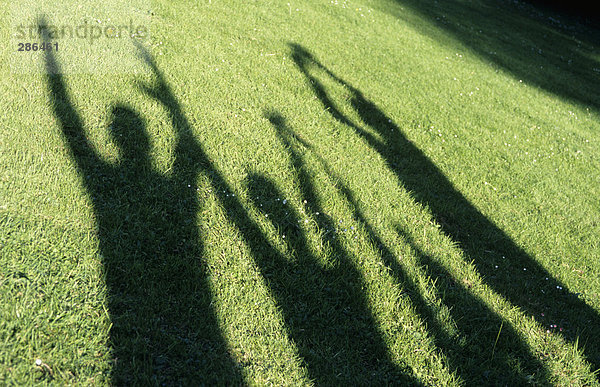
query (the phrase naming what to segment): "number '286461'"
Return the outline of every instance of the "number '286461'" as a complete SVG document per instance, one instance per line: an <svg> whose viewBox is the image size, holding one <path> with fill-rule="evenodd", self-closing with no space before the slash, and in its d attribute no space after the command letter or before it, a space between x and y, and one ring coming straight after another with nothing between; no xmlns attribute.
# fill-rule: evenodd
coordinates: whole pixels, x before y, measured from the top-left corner
<svg viewBox="0 0 600 387"><path fill-rule="evenodd" d="M40 51L50 50L54 50L58 51L58 42L54 42L56 43L40 43L42 44L34 43L18 43L18 51L35 51L42 50Z"/></svg>

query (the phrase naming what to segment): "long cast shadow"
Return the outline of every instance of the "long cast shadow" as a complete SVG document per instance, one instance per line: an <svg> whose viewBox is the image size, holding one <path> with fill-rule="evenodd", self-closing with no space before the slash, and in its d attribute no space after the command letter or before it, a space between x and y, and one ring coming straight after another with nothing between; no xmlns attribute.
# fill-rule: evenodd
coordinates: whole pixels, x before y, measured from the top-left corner
<svg viewBox="0 0 600 387"><path fill-rule="evenodd" d="M556 13L536 3L525 6L524 2L511 2L499 0L477 0L468 2L457 0L438 1L434 0L390 0L378 4L381 10L412 25L417 30L435 40L452 38L477 55L528 84L537 86L548 92L595 110L600 109L600 63L597 54L600 43L600 23L581 24L572 18L561 13ZM405 7L415 10L419 18L406 17ZM560 1L567 6L569 2Z"/></svg>
<svg viewBox="0 0 600 387"><path fill-rule="evenodd" d="M398 369L391 360L363 293L365 286L362 276L352 261L356 259L343 246L333 233L327 231L322 242L330 248L329 254L333 261L326 264L311 250L306 236L299 224L307 220L314 221L320 230L334 230L337 226L332 218L324 214L319 198L316 194L312 180L292 152L291 169L297 173L297 182L307 214L320 214L316 216L302 216L291 204L278 200L284 196L269 179L263 175L253 174L248 179L249 193L257 209L265 214L293 253L294 258L290 259L274 251L256 257L256 261L283 310L286 322L302 356L306 360L310 374L318 377L318 381L327 383L376 384L402 383L419 384L416 380L410 378ZM279 116L271 115L267 117L276 127L280 125Z"/></svg>
<svg viewBox="0 0 600 387"><path fill-rule="evenodd" d="M583 346L583 352L594 370L600 368L600 318L597 312L553 276L465 198L427 156L404 136L402 131L373 103L360 92L328 69L301 46L291 43L292 58L317 97L333 118L349 127L380 155L399 180L412 194L414 199L428 208L443 232L459 245L464 252L467 260L473 262L485 283L513 304L545 326L555 323L565 328L561 335L569 341ZM375 131L381 139L371 133L364 127L345 116L330 97L322 83L312 72L316 69L322 71L333 80L347 89L351 95L350 103L365 125ZM501 270L496 269L495 265L501 265Z"/></svg>
<svg viewBox="0 0 600 387"><path fill-rule="evenodd" d="M536 381L540 384L548 384L548 373L542 363L531 354L528 347L511 325L470 293L467 287L458 281L434 259L418 249L410 237L400 229L398 231L415 252L421 264L426 268L426 274L436 279L440 289L444 289L443 302L449 306L448 310L454 321L466 321L470 323L458 326L459 333L450 335L439 321L435 308L423 296L414 280L406 271L360 208L358 201L342 177L335 173L326 161L311 145L295 134L280 114L273 112L267 116L273 125L284 148L288 152L293 165L293 170L298 171L301 189L306 196L314 200L314 194L310 192L313 186L301 149L307 149L318 161L321 168L346 202L351 205L353 218L361 230L365 231L368 239L379 253L382 263L387 267L397 283L403 286L421 320L427 325L436 345L445 355L450 369L469 384L522 385ZM322 222L321 227L332 227L331 222ZM502 340L497 340L498 329L502 329ZM320 208L309 208L318 212Z"/></svg>
<svg viewBox="0 0 600 387"><path fill-rule="evenodd" d="M328 274L319 269L303 244L296 246L301 249L305 265L287 265L287 259L266 237L259 226L236 196L227 194L234 191L223 175L212 164L201 146L194 147L194 163L201 165L227 218L245 243L284 315L287 333L294 342L305 362L310 378L318 383L337 384L399 383L409 385L421 385L418 380L392 362L367 306L364 295L360 293L361 286L359 276L353 268L345 264L342 270L336 270ZM141 89L164 106L169 115L172 125L178 133L190 133L190 125L177 99L151 56L143 48L139 47L146 62L155 74L156 81L155 85L140 85ZM277 192L268 181L262 181L271 193ZM305 241L304 236L291 234L295 241ZM307 282L315 286L307 291ZM350 283L339 282L343 278ZM287 213L294 214L289 207Z"/></svg>
<svg viewBox="0 0 600 387"><path fill-rule="evenodd" d="M86 136L83 120L74 105L52 50L45 50L45 57L50 103L92 203L108 292L108 308L112 324L110 339L113 354L112 383L116 385L140 384L145 385L192 385L200 383L241 383L239 368L229 356L211 304L212 298L202 257L203 247L195 222L199 203L195 187L199 166L196 154L199 147L190 134L176 126L177 142L172 176L168 177L153 169L149 155L149 140L143 119L127 105L117 104L111 111L110 133L120 152L120 161L114 165L102 159ZM38 23L45 24L43 17Z"/></svg>
<svg viewBox="0 0 600 387"><path fill-rule="evenodd" d="M293 259L277 254L266 254L255 259L282 309L291 336L297 344L300 354L306 362L310 374L320 383L330 385L337 384L360 385L404 384L417 385L421 384L403 372L392 362L369 309L363 292L364 285L357 268L352 265L348 253L335 238L325 238L332 248L331 255L334 262L324 263L311 251L307 238L298 223L304 219L294 207L276 199L284 197L271 180L262 175L254 174L248 177L249 194L254 198L258 197L261 201L255 201L256 208L269 218L271 223L293 253ZM332 220L321 213L316 221L319 227L335 227ZM307 208L318 209L318 205L307 204ZM307 203L311 203L315 197L307 196ZM302 191L307 193L307 187L303 184Z"/></svg>

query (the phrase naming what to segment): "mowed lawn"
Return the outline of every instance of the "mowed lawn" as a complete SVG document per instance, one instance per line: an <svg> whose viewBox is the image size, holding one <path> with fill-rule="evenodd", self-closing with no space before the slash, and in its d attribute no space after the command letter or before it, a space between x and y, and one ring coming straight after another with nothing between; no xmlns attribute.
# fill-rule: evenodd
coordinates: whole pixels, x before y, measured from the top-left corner
<svg viewBox="0 0 600 387"><path fill-rule="evenodd" d="M17 53L8 13L0 16L0 254L0 384L167 385L385 385L599 385L600 354L600 31L573 18L517 1L491 0L175 1L157 0L145 12L152 34L135 47L142 72L114 74L86 73L11 72L10 57L27 54L44 69L61 70L61 52Z"/></svg>

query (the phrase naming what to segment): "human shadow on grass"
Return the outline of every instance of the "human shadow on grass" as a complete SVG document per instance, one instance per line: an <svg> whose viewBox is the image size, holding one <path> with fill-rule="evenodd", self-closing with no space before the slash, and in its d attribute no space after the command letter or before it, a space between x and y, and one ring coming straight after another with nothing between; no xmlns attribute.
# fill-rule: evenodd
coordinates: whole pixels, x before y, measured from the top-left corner
<svg viewBox="0 0 600 387"><path fill-rule="evenodd" d="M448 0L444 1L430 0L390 0L376 5L383 11L410 24L413 28L436 41L449 41L459 49L464 48L528 85L537 86L548 92L568 100L596 110L600 110L600 62L597 57L600 46L600 24L582 24L571 17L551 10L538 4L528 4L500 0L474 1ZM415 10L418 17L413 17L404 8Z"/></svg>
<svg viewBox="0 0 600 387"><path fill-rule="evenodd" d="M267 117L273 125L284 148L289 155L293 170L297 171L300 188L307 200L307 213L323 213L323 209L313 204L319 201L312 192L314 185L306 163L303 150L310 152L337 191L350 206L353 220L366 235L396 283L403 287L421 321L426 324L436 346L446 357L450 370L454 372L464 381L470 384L521 385L529 383L547 384L548 374L542 363L531 354L528 346L509 323L472 294L466 285L456 278L434 259L421 251L407 234L398 229L404 239L418 258L419 264L426 268L424 274L436 279L437 286L443 293L442 302L446 304L452 319L458 323L458 331L451 335L440 322L436 308L423 297L416 282L389 248L360 208L358 200L345 182L343 177L334 172L327 162L313 147L294 132L278 112L270 112ZM295 217L276 224L278 229L287 236L295 227ZM317 224L321 230L335 229L335 224L328 217L318 216ZM295 251L301 251L306 242L302 240L292 244ZM330 239L331 243L339 249L343 249L337 239ZM266 188L267 183L255 184ZM287 219L287 215L279 218Z"/></svg>
<svg viewBox="0 0 600 387"><path fill-rule="evenodd" d="M176 140L174 160L170 177L154 170L149 155L149 139L143 119L129 106L119 103L112 108L109 132L120 154L118 163L109 163L97 152L87 136L83 120L75 106L53 50L44 52L50 103L82 182L86 189L93 208L108 295L107 300L111 323L110 344L114 360L111 383L117 385L196 385L200 383L242 383L241 375L237 365L230 357L211 305L212 297L202 256L203 247L195 221L199 203L196 191L196 179L201 167L201 149L185 125L174 125ZM176 106L163 80L159 77L157 91L166 93L168 112Z"/></svg>
<svg viewBox="0 0 600 387"><path fill-rule="evenodd" d="M269 240L236 196L227 194L234 191L225 178L213 165L201 147L197 145L194 149L195 161L201 165L227 218L245 243L272 293L284 316L287 332L297 347L305 363L310 378L320 384L346 383L353 384L365 384L373 382L421 385L419 381L391 361L385 345L376 328L376 324L367 307L364 295L360 293L360 277L347 264L343 267L349 271L337 270L334 274L325 275L313 261L311 265L288 265L287 259ZM153 70L158 80L156 87L141 86L142 90L165 106L177 131L189 133L190 125L179 104L150 55L140 48L147 63ZM312 259L306 247L301 246L306 264ZM273 194L276 190L269 182L264 181L267 193ZM291 238L304 240L303 236L290 234ZM258 188L255 184L251 184L252 189ZM322 306L327 304L331 309Z"/></svg>
<svg viewBox="0 0 600 387"><path fill-rule="evenodd" d="M53 108L93 203L109 292L109 310L113 324L111 337L115 358L113 382L117 384L139 383L191 384L216 382L235 384L241 380L235 363L228 355L210 304L211 297L202 260L202 243L194 222L198 205L195 183L197 174L202 170L206 175L218 201L250 250L283 312L288 328L304 359L311 379L319 383L399 383L417 385L421 383L391 361L362 294L356 270L345 273L338 270L326 277L315 263L307 267L287 264L286 259L266 237L238 199L225 193L233 191L222 174L216 169L192 134L190 125L177 99L150 54L138 44L143 59L155 75L153 84L139 83L140 90L161 104L169 116L176 135L175 159L170 177L163 176L152 169L148 157L148 141L143 122L129 107L117 106L113 111L112 134L121 151L121 162L115 167L98 157L84 134L83 122L72 103L61 75L47 75ZM52 52L46 52L46 64L49 73L60 73ZM282 272L288 273L294 280L291 288ZM309 252L303 246L304 257L310 262Z"/></svg>
<svg viewBox="0 0 600 387"><path fill-rule="evenodd" d="M305 363L310 378L320 384L344 383L363 384L375 382L420 385L421 383L391 361L386 348L366 303L365 296L361 292L361 280L357 271L346 263L339 269L328 273L319 268L307 247L301 243L297 246L304 264L289 264L287 259L270 241L236 196L227 194L234 191L224 177L211 163L202 149L197 147L195 156L202 167L225 214L248 248L277 303L281 308L288 333L298 349ZM166 107L171 117L172 125L189 131L189 124L180 106L151 57L144 50L144 57L158 78L158 88L141 88ZM250 179L250 192L268 192L270 197L277 194L276 188L267 180ZM305 237L300 233L293 234L289 237L295 241L305 241ZM337 251L343 259L347 258L343 251ZM277 211L273 211L271 219L277 218ZM288 214L296 215L287 205Z"/></svg>
<svg viewBox="0 0 600 387"><path fill-rule="evenodd" d="M260 243L269 247L261 253L254 254L256 262L283 313L287 327L312 377L319 382L329 384L394 384L398 383L416 385L421 384L401 370L392 361L364 295L365 283L353 257L332 233L325 233L323 244L330 247L329 262L324 262L313 252L301 225L305 222L316 222L317 228L324 230L336 229L335 221L324 213L311 181L303 168L293 161L291 167L298 175L297 183L301 192L306 214L302 215L291 203L279 199L285 197L270 179L262 175L253 174L248 177L249 194L256 208L267 218L292 253L292 257L278 253L266 240ZM277 116L269 116L276 126Z"/></svg>
<svg viewBox="0 0 600 387"><path fill-rule="evenodd" d="M317 97L334 119L350 128L370 146L381 155L386 164L416 201L428 208L441 230L463 250L467 261L472 261L483 281L497 293L535 319L543 326L549 327L553 323L565 328L560 335L572 343L577 343L594 371L600 367L600 318L596 311L552 275L464 197L426 155L404 136L402 130L359 90L353 87L328 69L301 46L291 43L292 58ZM350 92L350 103L365 126L355 122L342 113L315 74L317 69Z"/></svg>

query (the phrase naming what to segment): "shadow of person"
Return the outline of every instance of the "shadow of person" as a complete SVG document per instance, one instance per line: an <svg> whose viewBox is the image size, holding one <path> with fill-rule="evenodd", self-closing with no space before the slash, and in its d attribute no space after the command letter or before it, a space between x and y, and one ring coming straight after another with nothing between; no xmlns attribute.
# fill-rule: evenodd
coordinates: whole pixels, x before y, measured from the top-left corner
<svg viewBox="0 0 600 387"><path fill-rule="evenodd" d="M145 130L145 124L142 118L134 111L126 105L116 105L111 112L111 117L109 127L109 131L112 141L116 144L120 154L120 165L123 170L129 172L133 176L142 173L147 172L152 169L149 157L150 144L148 136Z"/></svg>
<svg viewBox="0 0 600 387"><path fill-rule="evenodd" d="M212 163L202 148L191 135L190 125L180 104L151 56L142 46L138 45L141 56L154 73L156 80L153 85L139 84L142 91L159 102L165 109L178 138L178 153L187 155L178 159L176 170L188 171L201 166L216 198L231 225L247 247L283 311L286 327L304 359L310 378L318 383L339 383L343 381L354 384L362 380L364 385L370 381L379 380L389 383L402 383L408 385L422 384L392 362L387 354L385 344L379 335L372 317L364 304L364 295L359 293L358 276L355 270L346 265L350 272L346 274L352 283L337 287L335 283L325 284L326 279L315 263L311 262L306 268L300 265L292 267L296 272L291 273L286 259L264 234L259 226L236 196L227 194L234 191L223 175ZM340 310L340 304L329 310L320 306L321 302L330 305L333 301L325 298L334 295L337 301L348 301L347 296L330 293L332 289L351 291L354 298L347 306L356 311L356 317L346 316L332 317L332 313ZM307 287L305 281L331 289L323 292L323 287L314 289L308 294L302 291ZM294 288L286 282L287 278L277 270L282 270L294 276ZM305 246L300 246L305 254L300 255L308 263L312 257ZM363 331L359 332L349 323L349 319L356 319ZM268 190L273 186L270 182L264 181ZM359 347L354 341L361 343L364 347ZM313 311L323 312L315 315ZM296 238L305 238L300 234ZM256 184L251 186L258 189Z"/></svg>
<svg viewBox="0 0 600 387"><path fill-rule="evenodd" d="M315 150L311 145L295 134L278 112L269 112L266 116L275 128L277 135L292 161L293 169L303 176L303 181L310 181L302 150L305 149L315 157L331 183L352 209L352 217L358 225L360 230L364 230L374 250L379 252L380 259L394 279L407 293L416 312L423 323L427 324L429 333L433 338L436 345L446 357L449 367L453 371L467 384L524 385L535 381L541 385L548 384L548 373L542 363L531 354L527 345L519 336L513 327L476 297L459 281L453 280L453 275L434 259L421 251L410 237L398 227L398 232L416 255L421 265L426 269L424 275L435 279L439 289L447 289L442 300L448 307L449 314L455 322L468 320L468 324L459 324L457 331L451 336L439 321L438 310L422 295L418 285L392 252L362 211L356 198L341 176L335 173L326 161ZM498 341L500 328L503 338ZM302 187L312 187L310 182ZM308 191L305 196L313 198ZM322 224L323 228L332 224ZM472 324L475 320L481 324ZM493 354L489 348L494 348Z"/></svg>
<svg viewBox="0 0 600 387"><path fill-rule="evenodd" d="M404 136L402 131L372 102L365 97L360 90L356 89L329 70L300 45L290 44L293 60L319 100L334 119L350 128L370 146L381 155L386 164L416 201L428 208L443 232L463 250L466 260L473 263L484 282L500 295L545 326L555 323L565 328L560 335L572 343L581 345L584 354L594 371L600 367L600 318L597 312L552 275L520 247L502 230L484 215L459 192L448 179L426 155ZM363 127L343 114L317 77L311 73L318 69L349 91L351 105L366 126ZM496 264L502 264L502 270L496 270ZM377 135L366 129L371 128Z"/></svg>
<svg viewBox="0 0 600 387"><path fill-rule="evenodd" d="M144 120L130 107L120 104L113 107L111 113L110 134L119 151L118 163L110 163L101 157L86 136L83 121L73 103L53 52L46 49L45 58L50 104L92 204L108 294L107 301L111 321L110 342L113 357L112 384L171 385L195 385L201 383L241 383L241 375L235 362L230 358L211 303L212 297L202 256L203 248L195 222L199 204L196 191L196 179L199 169L192 154L187 153L193 145L176 145L174 166L171 177L154 170L149 157L150 144Z"/></svg>
<svg viewBox="0 0 600 387"><path fill-rule="evenodd" d="M277 199L284 197L271 180L262 175L253 174L248 177L249 196L255 201L254 206L265 215L293 253L292 258L277 254L265 254L254 258L282 310L289 332L306 364L310 375L323 384L365 385L369 384L380 385L392 384L421 385L418 381L408 376L408 372L399 369L390 359L387 349L368 306L364 293L364 281L349 255L334 236L323 241L331 247L330 262L324 262L312 252L304 231L299 225L305 219L291 204ZM319 212L319 206L310 181L302 177L298 183L304 195L310 213ZM322 230L335 228L334 221L322 213L314 220Z"/></svg>

